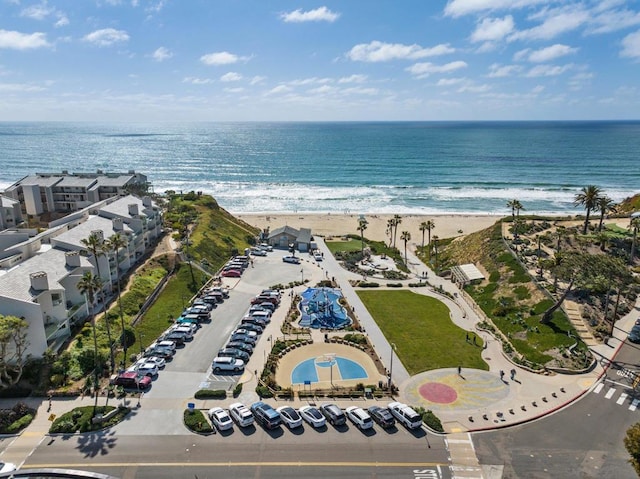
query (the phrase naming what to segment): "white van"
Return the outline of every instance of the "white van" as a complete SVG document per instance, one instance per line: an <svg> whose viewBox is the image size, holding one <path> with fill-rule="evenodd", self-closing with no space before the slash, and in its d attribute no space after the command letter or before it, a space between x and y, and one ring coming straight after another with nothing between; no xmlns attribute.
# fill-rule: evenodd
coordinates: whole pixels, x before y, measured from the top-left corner
<svg viewBox="0 0 640 479"><path fill-rule="evenodd" d="M244 369L245 363L241 360L230 357L214 357L212 364L212 369L215 374L221 371L228 371L239 372Z"/></svg>
<svg viewBox="0 0 640 479"><path fill-rule="evenodd" d="M410 407L408 405L398 402L392 402L388 404L388 408L393 416L406 427L410 429L416 429L422 427L422 419L420 415Z"/></svg>

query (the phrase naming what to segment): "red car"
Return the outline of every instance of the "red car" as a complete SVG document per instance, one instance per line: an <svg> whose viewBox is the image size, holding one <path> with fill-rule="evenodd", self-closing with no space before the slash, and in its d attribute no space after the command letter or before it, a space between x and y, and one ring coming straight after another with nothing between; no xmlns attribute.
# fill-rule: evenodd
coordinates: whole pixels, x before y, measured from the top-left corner
<svg viewBox="0 0 640 479"><path fill-rule="evenodd" d="M241 277L241 273L242 274L240 270L232 269L228 269L230 270L226 270L221 273L221 276L226 277L233 277L237 278Z"/></svg>
<svg viewBox="0 0 640 479"><path fill-rule="evenodd" d="M128 389L146 389L151 386L152 380L149 376L140 376L137 372L133 371L127 371L111 377L110 382L112 385L121 386Z"/></svg>

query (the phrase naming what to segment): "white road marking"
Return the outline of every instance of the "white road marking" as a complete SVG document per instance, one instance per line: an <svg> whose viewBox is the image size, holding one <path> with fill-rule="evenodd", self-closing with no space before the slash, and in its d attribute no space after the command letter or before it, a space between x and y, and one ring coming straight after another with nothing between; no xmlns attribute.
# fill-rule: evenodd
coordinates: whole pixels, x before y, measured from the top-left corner
<svg viewBox="0 0 640 479"><path fill-rule="evenodd" d="M640 402L640 400L638 399L634 399L628 409L631 411L635 411L637 407Z"/></svg>
<svg viewBox="0 0 640 479"><path fill-rule="evenodd" d="M600 393L600 392L604 386L604 383L600 383L595 387L596 388L592 391L597 394Z"/></svg>
<svg viewBox="0 0 640 479"><path fill-rule="evenodd" d="M610 388L607 392L605 396L606 399L610 399L614 394L616 391L616 389L614 388Z"/></svg>
<svg viewBox="0 0 640 479"><path fill-rule="evenodd" d="M619 398L616 402L616 404L620 405L623 404L628 395L627 393L622 393Z"/></svg>

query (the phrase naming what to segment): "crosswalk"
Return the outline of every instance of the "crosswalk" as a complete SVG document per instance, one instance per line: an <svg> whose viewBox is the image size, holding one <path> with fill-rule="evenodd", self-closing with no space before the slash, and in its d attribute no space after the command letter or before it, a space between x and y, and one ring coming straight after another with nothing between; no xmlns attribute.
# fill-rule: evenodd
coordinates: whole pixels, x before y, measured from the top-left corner
<svg viewBox="0 0 640 479"><path fill-rule="evenodd" d="M601 382L594 387L592 391L595 394L599 394L604 391L603 397L608 400L612 399L616 396L615 401L616 405L625 406L631 411L636 411L640 405L640 398L636 398L630 395L621 388L606 385L605 383Z"/></svg>

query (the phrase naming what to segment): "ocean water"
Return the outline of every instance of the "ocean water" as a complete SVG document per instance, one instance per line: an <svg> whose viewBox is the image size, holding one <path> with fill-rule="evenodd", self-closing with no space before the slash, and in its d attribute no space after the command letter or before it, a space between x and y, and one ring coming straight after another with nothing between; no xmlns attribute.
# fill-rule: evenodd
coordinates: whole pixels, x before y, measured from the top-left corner
<svg viewBox="0 0 640 479"><path fill-rule="evenodd" d="M222 206L233 213L326 212L416 214L510 214L506 201L518 198L527 213L581 213L573 204L574 195L584 186L594 183L617 202L640 191L640 122L445 122L245 123L33 123L0 123L0 189L34 172L93 172L97 170L125 172L131 169L147 174L156 192L197 190L212 194Z"/></svg>

